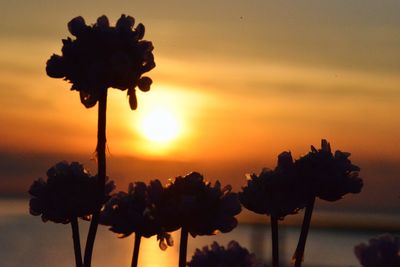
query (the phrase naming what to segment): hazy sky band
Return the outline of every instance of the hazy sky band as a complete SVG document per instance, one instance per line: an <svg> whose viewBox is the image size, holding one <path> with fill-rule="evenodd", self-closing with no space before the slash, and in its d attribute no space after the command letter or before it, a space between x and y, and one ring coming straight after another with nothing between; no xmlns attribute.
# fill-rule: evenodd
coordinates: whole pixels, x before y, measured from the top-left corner
<svg viewBox="0 0 400 267"><path fill-rule="evenodd" d="M226 1L84 1L1 1L0 46L0 122L0 147L7 158L9 153L67 154L91 156L95 149L96 109L87 110L80 104L78 94L69 91L70 85L47 77L44 70L46 61L53 52L59 52L62 38L69 36L66 24L72 18L81 14L88 23L93 23L99 15L106 14L113 24L122 13L131 15L146 26L146 38L154 42L157 67L151 73L154 83L150 93L138 93L139 107L137 112L130 112L125 94L117 90L111 90L108 112L108 144L112 155L187 162L208 162L199 166L205 169L216 162L224 162L219 168L209 167L211 173L227 179L233 172L230 162L242 162L241 171L258 171L263 165L274 164L276 155L283 150L291 150L295 156L306 153L310 144L318 145L321 138L327 138L335 148L351 151L355 162L399 162L400 148L400 106L400 30L400 1ZM150 143L140 134L136 126L141 115L153 106L165 105L179 115L185 127L181 137L164 147ZM392 168L387 176L395 177L400 171ZM129 179L126 174L119 173L124 184ZM257 162L245 169L247 162ZM373 192L366 182L366 192ZM374 175L378 185L378 174L377 170ZM186 168L174 167L185 172ZM394 185L394 178L389 183Z"/></svg>

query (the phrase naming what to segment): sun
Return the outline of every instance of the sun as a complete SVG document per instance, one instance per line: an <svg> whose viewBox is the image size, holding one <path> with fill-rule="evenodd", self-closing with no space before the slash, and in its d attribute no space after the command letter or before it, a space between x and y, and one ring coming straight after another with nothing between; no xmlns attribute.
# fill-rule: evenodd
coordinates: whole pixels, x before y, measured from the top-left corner
<svg viewBox="0 0 400 267"><path fill-rule="evenodd" d="M145 138L151 141L159 143L167 143L177 138L180 133L180 124L177 117L175 115L171 110L164 108L158 108L150 111L142 115L140 122L140 131Z"/></svg>

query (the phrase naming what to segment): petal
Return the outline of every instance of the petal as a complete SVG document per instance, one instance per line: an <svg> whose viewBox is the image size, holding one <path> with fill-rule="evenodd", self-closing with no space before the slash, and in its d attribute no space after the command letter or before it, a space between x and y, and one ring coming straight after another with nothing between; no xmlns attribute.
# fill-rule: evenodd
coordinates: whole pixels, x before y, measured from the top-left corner
<svg viewBox="0 0 400 267"><path fill-rule="evenodd" d="M86 25L84 20L83 17L79 16L70 21L68 24L68 29L71 34L75 36L78 36L82 34L86 30L88 26Z"/></svg>
<svg viewBox="0 0 400 267"><path fill-rule="evenodd" d="M97 19L96 26L103 29L109 28L109 21L107 17L107 16L104 15L102 16Z"/></svg>
<svg viewBox="0 0 400 267"><path fill-rule="evenodd" d="M169 233L164 234L166 235L166 241L168 246L172 246L174 245L174 241L172 237Z"/></svg>
<svg viewBox="0 0 400 267"><path fill-rule="evenodd" d="M154 61L149 61L147 62L146 63L146 64L142 66L141 71L144 72L142 73L147 72L153 69L153 67L154 69L156 65Z"/></svg>
<svg viewBox="0 0 400 267"><path fill-rule="evenodd" d="M28 193L33 196L41 196L41 195L44 191L46 187L46 182L41 178L37 179L39 180L34 181L29 190Z"/></svg>
<svg viewBox="0 0 400 267"><path fill-rule="evenodd" d="M164 251L166 250L168 246L167 245L164 240L165 239L160 239L159 244L159 248Z"/></svg>
<svg viewBox="0 0 400 267"><path fill-rule="evenodd" d="M136 110L137 108L137 99L136 94L134 89L129 89L128 93L129 97L129 103L131 110Z"/></svg>
<svg viewBox="0 0 400 267"><path fill-rule="evenodd" d="M350 180L348 185L348 189L350 193L360 193L363 186L363 180L361 178L355 177Z"/></svg>
<svg viewBox="0 0 400 267"><path fill-rule="evenodd" d="M43 209L44 209L42 201L36 198L31 198L33 199L30 199L29 207L29 211L31 215L37 216L43 213Z"/></svg>
<svg viewBox="0 0 400 267"><path fill-rule="evenodd" d="M331 152L331 148L329 143L326 139L322 139L321 142L321 150L325 151L330 153Z"/></svg>
<svg viewBox="0 0 400 267"><path fill-rule="evenodd" d="M232 217L226 217L220 220L219 230L223 233L227 233L231 231L237 226L238 222L236 218Z"/></svg>
<svg viewBox="0 0 400 267"><path fill-rule="evenodd" d="M141 23L139 23L136 28L135 31L137 35L138 40L141 40L144 36L145 32L145 28L143 24Z"/></svg>
<svg viewBox="0 0 400 267"><path fill-rule="evenodd" d="M225 214L226 215L236 215L240 213L241 211L241 207L238 195L237 193L228 193L221 201L221 212Z"/></svg>
<svg viewBox="0 0 400 267"><path fill-rule="evenodd" d="M134 25L135 21L133 17L122 14L120 18L117 22L116 24L116 28L122 30L131 29Z"/></svg>
<svg viewBox="0 0 400 267"><path fill-rule="evenodd" d="M278 167L284 168L285 169L293 165L293 159L290 151L284 151L278 155Z"/></svg>
<svg viewBox="0 0 400 267"><path fill-rule="evenodd" d="M97 101L97 98L94 96L83 91L80 91L80 96L81 102L86 108L90 108L96 105Z"/></svg>
<svg viewBox="0 0 400 267"><path fill-rule="evenodd" d="M61 78L65 77L65 65L63 59L63 57L55 54L53 54L47 62L46 65L46 71L47 75L53 78Z"/></svg>

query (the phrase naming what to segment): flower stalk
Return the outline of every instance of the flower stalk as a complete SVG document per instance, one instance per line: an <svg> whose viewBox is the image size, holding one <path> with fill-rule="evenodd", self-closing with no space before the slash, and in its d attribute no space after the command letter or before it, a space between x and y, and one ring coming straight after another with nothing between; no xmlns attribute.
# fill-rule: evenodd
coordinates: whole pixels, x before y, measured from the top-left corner
<svg viewBox="0 0 400 267"><path fill-rule="evenodd" d="M135 233L134 243L134 247L132 260L131 267L137 267L138 263L138 259L140 247L141 238L141 234L137 233Z"/></svg>
<svg viewBox="0 0 400 267"><path fill-rule="evenodd" d="M271 224L272 244L272 267L279 267L279 250L278 223L278 217L275 215L271 215Z"/></svg>
<svg viewBox="0 0 400 267"><path fill-rule="evenodd" d="M74 248L74 251L76 267L82 267L82 259L80 242L79 229L77 218L76 217L72 219L71 220L71 225Z"/></svg>
<svg viewBox="0 0 400 267"><path fill-rule="evenodd" d="M179 267L184 267L186 266L187 252L188 234L187 228L183 227L182 227L181 232L180 244L179 259Z"/></svg>
<svg viewBox="0 0 400 267"><path fill-rule="evenodd" d="M308 203L305 209L304 219L303 220L301 232L298 243L295 253L292 258L295 267L301 267L302 261L303 261L306 242L309 230L313 211L315 202L315 197L312 197L312 198Z"/></svg>
<svg viewBox="0 0 400 267"><path fill-rule="evenodd" d="M97 144L96 151L97 155L98 171L98 207L97 211L93 214L88 234L87 239L85 250L84 261L84 267L90 267L94 244L98 226L99 220L99 215L101 210L102 202L104 196L106 173L106 159L105 155L106 141L106 119L107 97L107 89L102 91L99 97L98 112L98 123Z"/></svg>

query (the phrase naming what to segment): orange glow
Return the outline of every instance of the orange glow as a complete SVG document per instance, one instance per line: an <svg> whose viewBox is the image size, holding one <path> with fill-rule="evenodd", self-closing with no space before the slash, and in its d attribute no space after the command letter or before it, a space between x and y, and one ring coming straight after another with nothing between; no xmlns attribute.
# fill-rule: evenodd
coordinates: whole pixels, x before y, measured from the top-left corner
<svg viewBox="0 0 400 267"><path fill-rule="evenodd" d="M169 110L161 108L157 108L142 117L140 123L140 129L142 133L145 137L151 141L159 143L166 143L174 139L179 135L180 129L180 125L175 116Z"/></svg>
<svg viewBox="0 0 400 267"><path fill-rule="evenodd" d="M152 8L152 14L147 13L146 4L120 6L146 25L146 37L154 43L157 67L148 74L155 81L148 93L138 92L138 111L130 111L125 92L110 88L107 113L107 142L111 154L153 158L196 160L242 160L263 159L271 161L282 150L291 150L295 153L304 153L310 144L318 144L321 138L327 138L336 146L364 157L384 156L396 160L400 158L398 137L400 133L399 78L397 72L398 36L393 34L399 26L390 24L390 16L385 15L365 23L352 24L358 17L346 17L347 12L335 13L338 19L326 20L319 11L307 16L307 4L300 4L294 13L296 24L284 18L280 4L259 3L260 7L245 5L226 10L214 18L212 13L188 19L187 14L201 14L188 3L185 9L171 9L171 19L164 16L164 8ZM42 152L65 152L91 154L96 148L97 108L85 109L80 102L78 93L69 91L70 85L60 80L48 78L44 70L46 61L51 54L60 50L61 40L69 35L66 24L76 11L71 9L72 5L61 4L66 11L57 17L58 6L45 13L33 5L22 6L10 1L10 5L27 13L18 20L4 19L9 26L0 36L0 103L2 107L0 111L0 147L12 150L24 150ZM148 115L159 109L167 110L178 124L173 132L153 139L169 139L169 141L155 142L144 136L141 124ZM91 6L83 12L88 21L93 21L99 14L106 13L114 23L119 14L117 3L99 8ZM355 27L344 31L339 30L338 21L347 21ZM310 21L319 15L321 23ZM308 29L307 33L299 31L298 27ZM312 44L327 48L317 50ZM157 133L165 130L152 130Z"/></svg>
<svg viewBox="0 0 400 267"><path fill-rule="evenodd" d="M163 251L159 248L158 243L155 236L151 238L142 238L141 243L141 248L139 256L139 260L138 267L152 267L169 266L173 266L177 265L178 261L178 247L176 244L172 247L167 248L167 250ZM174 241L179 240L178 236L175 231L173 235Z"/></svg>

